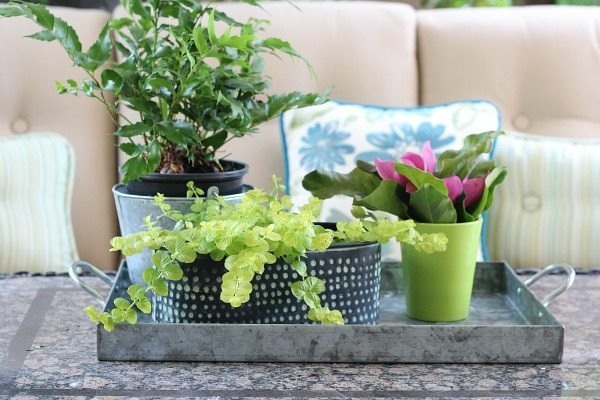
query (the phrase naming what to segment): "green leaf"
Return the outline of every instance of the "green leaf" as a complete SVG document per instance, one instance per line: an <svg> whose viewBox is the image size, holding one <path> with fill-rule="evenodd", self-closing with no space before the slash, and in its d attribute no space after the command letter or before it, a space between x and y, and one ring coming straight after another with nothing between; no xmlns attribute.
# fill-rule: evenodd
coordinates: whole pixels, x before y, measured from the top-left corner
<svg viewBox="0 0 600 400"><path fill-rule="evenodd" d="M126 313L125 317L126 321L130 324L136 324L137 322L137 314L134 309L129 309Z"/></svg>
<svg viewBox="0 0 600 400"><path fill-rule="evenodd" d="M159 100L160 112L161 110L161 116L163 120L167 120L169 116L169 111L170 107L168 103L164 98L160 97Z"/></svg>
<svg viewBox="0 0 600 400"><path fill-rule="evenodd" d="M147 10L145 9L141 0L121 0L121 3L125 8L130 15L136 15L140 16L144 20L149 20L151 17Z"/></svg>
<svg viewBox="0 0 600 400"><path fill-rule="evenodd" d="M289 55L296 57L300 57L300 54L292 47L290 43L281 39L273 37L271 37L264 40L262 44L266 47L275 50L279 50Z"/></svg>
<svg viewBox="0 0 600 400"><path fill-rule="evenodd" d="M119 94L123 86L123 79L120 74L118 74L115 70L111 69L105 69L101 74L101 80L103 88L108 91L112 92L116 95Z"/></svg>
<svg viewBox="0 0 600 400"><path fill-rule="evenodd" d="M157 251L151 256L151 261L158 271L163 274L166 279L176 281L181 280L183 276L183 271L179 265L173 262L170 256L166 252L162 251ZM194 260L195 258L195 251L194 253Z"/></svg>
<svg viewBox="0 0 600 400"><path fill-rule="evenodd" d="M443 181L443 180L437 178L429 173L419 169L406 164L397 162L395 166L396 171L407 178L417 189L422 189L425 185L429 185L436 190L445 196L449 195L448 194L448 190Z"/></svg>
<svg viewBox="0 0 600 400"><path fill-rule="evenodd" d="M108 313L104 312L100 314L99 314L98 318L99 322L103 324L104 329L109 332L113 331L115 326L114 322L112 318Z"/></svg>
<svg viewBox="0 0 600 400"><path fill-rule="evenodd" d="M211 147L215 150L219 149L222 145L223 146L226 141L228 137L228 135L227 131L221 131L219 132L214 134L203 140L202 139L202 144L206 147Z"/></svg>
<svg viewBox="0 0 600 400"><path fill-rule="evenodd" d="M130 18L122 17L124 18L118 18L112 19L109 23L109 25L110 29L117 30L121 30L121 29L134 23L134 22L135 21Z"/></svg>
<svg viewBox="0 0 600 400"><path fill-rule="evenodd" d="M464 201L462 202L463 214L467 221L473 221L478 219L482 213L489 209L493 202L494 192L495 188L503 182L507 174L507 169L504 167L495 167L485 180L485 185L481 197L478 202L470 207L470 212L467 211L464 206Z"/></svg>
<svg viewBox="0 0 600 400"><path fill-rule="evenodd" d="M121 150L125 153L130 156L135 156L141 154L143 150L142 146L138 144L127 142L123 142L125 143L120 143L118 146L120 150Z"/></svg>
<svg viewBox="0 0 600 400"><path fill-rule="evenodd" d="M411 194L409 203L411 216L420 222L429 223L457 223L457 218L456 211L452 202L447 196L441 193L435 188L429 184L425 184L424 186Z"/></svg>
<svg viewBox="0 0 600 400"><path fill-rule="evenodd" d="M135 180L144 175L154 172L159 161L152 163L149 157L145 157L143 152L142 154L137 155L130 158L124 163L122 167L123 177L123 182L126 183L132 180Z"/></svg>
<svg viewBox="0 0 600 400"><path fill-rule="evenodd" d="M504 133L501 131L491 131L478 134L469 135L465 140L462 150L449 150L445 151L439 156L437 161L438 171L436 175L443 178L456 175L463 179L470 173L474 165L480 162L479 158L483 154L491 152L495 138ZM478 176L471 173L470 176Z"/></svg>
<svg viewBox="0 0 600 400"><path fill-rule="evenodd" d="M145 297L145 289L142 285L138 284L135 284L128 287L127 292L131 299L135 301L136 301Z"/></svg>
<svg viewBox="0 0 600 400"><path fill-rule="evenodd" d="M14 5L9 5L7 6L1 6L0 9L0 16L3 17L27 16L28 15L21 7Z"/></svg>
<svg viewBox="0 0 600 400"><path fill-rule="evenodd" d="M177 145L185 145L193 143L197 141L197 137L192 123L187 121L162 121L155 125L155 128L157 132L171 143Z"/></svg>
<svg viewBox="0 0 600 400"><path fill-rule="evenodd" d="M53 30L55 22L55 18L53 14L43 5L37 4L23 4L23 6L28 8L31 12L34 17L37 24L43 27L48 30Z"/></svg>
<svg viewBox="0 0 600 400"><path fill-rule="evenodd" d="M306 263L300 260L296 260L290 264L293 270L297 272L299 276L304 277L308 276L307 275L307 268Z"/></svg>
<svg viewBox="0 0 600 400"><path fill-rule="evenodd" d="M314 308L320 305L320 301L319 294L325 291L325 283L321 279L311 276L303 280L292 283L291 287L291 291L294 296L299 299L304 301L310 308Z"/></svg>
<svg viewBox="0 0 600 400"><path fill-rule="evenodd" d="M144 295L144 297L137 300L136 300L135 304L138 309L142 312L146 314L148 314L151 312L152 308L150 300L146 297Z"/></svg>
<svg viewBox="0 0 600 400"><path fill-rule="evenodd" d="M44 30L27 36L26 37L37 40L42 41L53 41L57 39L55 35L50 31L46 30Z"/></svg>
<svg viewBox="0 0 600 400"><path fill-rule="evenodd" d="M361 169L356 168L347 174L344 174L331 171L326 171L316 170L309 173L303 178L302 185L306 190L310 191L312 195L322 199L326 199L336 195L345 195L353 197L363 198L373 192L379 185L381 180L377 175L366 172Z"/></svg>
<svg viewBox="0 0 600 400"><path fill-rule="evenodd" d="M115 308L111 310L111 313L112 321L117 324L124 322L126 317L126 312L123 310L116 308Z"/></svg>
<svg viewBox="0 0 600 400"><path fill-rule="evenodd" d="M67 93L68 90L62 82L58 81L55 82L57 91L58 94L63 94Z"/></svg>
<svg viewBox="0 0 600 400"><path fill-rule="evenodd" d="M207 25L207 30L210 42L213 46L219 43L218 42L217 36L215 30L215 14L214 10L211 10L208 20Z"/></svg>
<svg viewBox="0 0 600 400"><path fill-rule="evenodd" d="M128 125L125 125L118 129L115 133L116 136L128 138L138 136L150 131L151 127L145 123L140 122Z"/></svg>
<svg viewBox="0 0 600 400"><path fill-rule="evenodd" d="M130 306L130 302L123 298L116 298L114 301L114 303L117 309L124 310L128 309Z"/></svg>
<svg viewBox="0 0 600 400"><path fill-rule="evenodd" d="M508 174L508 170L504 167L497 167L486 177L485 184L486 188L488 188L488 192L487 201L483 211L488 210L492 205L494 196L494 192L497 186L501 184L504 180Z"/></svg>
<svg viewBox="0 0 600 400"><path fill-rule="evenodd" d="M63 20L59 18L54 18L54 24L52 32L56 37L59 41L65 50L75 58L75 63L82 66L82 62L78 62L78 56L80 56L82 46L78 36L75 30L68 24Z"/></svg>
<svg viewBox="0 0 600 400"><path fill-rule="evenodd" d="M168 296L168 286L166 282L160 278L160 275L158 271L152 268L148 268L143 271L142 276L144 281L152 291L161 296Z"/></svg>
<svg viewBox="0 0 600 400"><path fill-rule="evenodd" d="M183 277L183 271L181 267L177 264L175 263L171 263L167 265L161 270L166 279L174 281L178 281L182 279Z"/></svg>
<svg viewBox="0 0 600 400"><path fill-rule="evenodd" d="M205 28L200 26L196 26L193 30L193 37L195 45L199 53L202 55L207 53L209 49L209 46L204 35L205 29Z"/></svg>
<svg viewBox="0 0 600 400"><path fill-rule="evenodd" d="M150 76L147 80L146 78L144 89L158 94L162 94L169 97L171 96L174 90L174 86L172 81L166 78L158 76Z"/></svg>
<svg viewBox="0 0 600 400"><path fill-rule="evenodd" d="M355 200L354 205L363 206L371 210L377 210L387 212L402 219L406 219L408 208L402 198L405 196L405 190L403 186L392 180L382 180L377 188L372 192L359 200Z"/></svg>
<svg viewBox="0 0 600 400"><path fill-rule="evenodd" d="M90 306L85 307L83 310L89 317L92 322L99 323L99 312L95 307L90 305ZM0 6L0 10L2 9Z"/></svg>
<svg viewBox="0 0 600 400"><path fill-rule="evenodd" d="M160 274L159 273L156 269L150 267L145 269L142 273L142 277L145 283L150 286L150 285L154 283L155 280L159 278Z"/></svg>
<svg viewBox="0 0 600 400"><path fill-rule="evenodd" d="M107 62L112 54L112 47L109 28L110 22L104 26L94 44L88 49L87 55L91 63L90 68L94 70Z"/></svg>

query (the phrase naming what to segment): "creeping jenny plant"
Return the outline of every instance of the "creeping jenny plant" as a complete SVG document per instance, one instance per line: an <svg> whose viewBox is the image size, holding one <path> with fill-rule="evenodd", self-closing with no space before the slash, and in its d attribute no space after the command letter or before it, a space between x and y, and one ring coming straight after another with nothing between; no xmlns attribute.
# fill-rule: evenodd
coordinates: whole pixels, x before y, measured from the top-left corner
<svg viewBox="0 0 600 400"><path fill-rule="evenodd" d="M0 17L24 16L38 24L42 30L28 37L43 41L57 41L64 49L75 66L83 70L87 77L80 82L71 79L56 84L60 94L85 95L102 103L115 123L122 126L114 133L124 140L118 147L131 158L122 165L123 181L128 182L153 172L169 173L216 172L224 170L216 152L228 141L255 132L258 125L292 108L320 104L325 100L319 95L295 92L280 94L265 94L271 83L263 72L263 54L286 55L296 58L301 57L287 41L273 37L260 38L260 32L267 21L252 19L241 23L213 7L212 3L193 0L119 0L128 15L109 21L101 31L95 43L85 51L75 30L63 20L55 16L43 5L14 1L0 8ZM136 112L139 121L130 121L119 106L124 106ZM116 63L111 57L114 52L118 56ZM255 5L257 0L244 0Z"/></svg>
<svg viewBox="0 0 600 400"><path fill-rule="evenodd" d="M325 228L312 222L320 213L320 200L313 198L297 212L293 212L291 198L282 194L283 189L275 178L272 190L268 194L258 188L247 192L240 204L232 204L219 197L213 199L203 197L203 192L189 184L188 195L195 197L191 212L185 214L172 210L161 195L155 197L156 204L163 212L162 218L170 218L177 221L174 230L166 230L155 226L155 222L146 217L146 230L123 237L115 237L111 243L114 251L120 251L125 255L137 254L146 248L153 250L152 265L144 271L143 278L147 286L133 285L128 288L129 299L117 298L110 313L100 312L91 305L85 309L92 321L100 323L110 332L118 322L136 323L137 317L136 308L143 313L151 313L151 303L146 293L150 291L164 297L168 293L167 281L177 281L183 278L182 264L194 263L199 255L209 255L214 260L224 260L220 299L236 308L249 301L252 291L252 281L279 258L288 263L301 279L290 283L291 294L308 305L308 319L328 324L341 324L344 320L340 312L322 305L319 294L325 290L325 281L311 275L310 267L302 260L307 251L325 251L333 242L387 242L392 238L415 246L419 251L432 252L445 250L447 242L446 236L438 234L422 235L418 233L412 220L398 221L365 218L349 222L338 222L336 231ZM357 208L355 214L370 217L366 211ZM202 268L201 262L184 268Z"/></svg>

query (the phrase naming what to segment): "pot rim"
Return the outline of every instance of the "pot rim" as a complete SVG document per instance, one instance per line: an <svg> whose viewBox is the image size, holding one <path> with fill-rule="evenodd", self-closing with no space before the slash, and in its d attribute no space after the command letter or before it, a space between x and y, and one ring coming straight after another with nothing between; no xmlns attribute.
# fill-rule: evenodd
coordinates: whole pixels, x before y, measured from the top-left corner
<svg viewBox="0 0 600 400"><path fill-rule="evenodd" d="M457 226L462 226L475 225L482 222L483 218L480 216L477 220L469 222L451 223L429 223L417 222L415 221L416 226L424 225L425 226L433 226L431 227L438 226L446 227Z"/></svg>
<svg viewBox="0 0 600 400"><path fill-rule="evenodd" d="M142 200L152 200L156 196L137 195L124 192L126 189L127 185L122 183L118 183L112 187L112 191L115 196L126 198ZM244 196L246 192L247 192L255 188L251 185L243 184L243 192L229 195L223 195L222 197L228 199L240 197ZM165 197L165 200L169 202L186 201L192 200L195 198L181 197Z"/></svg>
<svg viewBox="0 0 600 400"><path fill-rule="evenodd" d="M230 171L216 172L198 172L174 174L164 174L155 172L140 176L139 180L142 181L177 182L193 180L213 181L239 177L247 174L249 170L248 164L242 162L230 160L222 160L222 163L241 166L242 167Z"/></svg>

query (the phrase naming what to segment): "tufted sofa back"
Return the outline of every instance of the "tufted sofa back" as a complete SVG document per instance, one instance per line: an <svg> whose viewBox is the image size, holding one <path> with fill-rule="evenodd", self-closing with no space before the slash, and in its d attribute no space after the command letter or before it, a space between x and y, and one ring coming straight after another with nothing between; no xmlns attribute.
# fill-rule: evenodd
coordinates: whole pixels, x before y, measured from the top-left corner
<svg viewBox="0 0 600 400"><path fill-rule="evenodd" d="M91 99L79 98L69 95L57 96L55 80L64 81L71 78L79 81L84 78L84 74L72 66L63 49L56 43L49 44L22 38L40 30L33 22L22 18L0 19L0 121L0 136L17 135L28 132L56 132L66 137L74 147L76 155L76 172L72 214L75 234L80 257L103 267L113 269L117 260L115 255L108 253L109 246L108 242L117 229L111 189L117 178L117 160L112 133L114 128L103 107ZM52 7L52 12L72 24L79 34L84 48L91 45L104 25L111 17L109 13L96 10L85 10L57 7ZM24 168L14 164L13 168Z"/></svg>
<svg viewBox="0 0 600 400"><path fill-rule="evenodd" d="M299 61L268 59L267 71L274 81L273 91L303 90L316 91L331 87L331 97L340 100L391 106L408 106L474 98L490 100L502 109L504 128L565 137L600 137L600 8L555 6L417 11L404 4L354 1L316 2L296 2L298 10L284 2L263 2L263 10L240 3L223 3L220 7L237 18L260 17L272 20L265 34L286 38L313 64L316 80ZM113 128L102 108L92 101L56 96L53 80L82 76L73 69L58 46L16 39L34 31L33 25L21 20L1 20L0 25L0 54L6 55L0 63L0 135L11 135L26 131L55 131L63 134L74 144L78 164L73 211L76 236L81 257L106 268L115 267L115 259L107 253L108 239L116 230L110 187L117 181L117 153L110 133ZM277 120L264 125L258 135L231 144L225 151L231 158L249 162L251 171L247 183L265 187L271 174L283 175L283 162ZM83 42L89 44L109 16L102 11L53 9L83 32Z"/></svg>

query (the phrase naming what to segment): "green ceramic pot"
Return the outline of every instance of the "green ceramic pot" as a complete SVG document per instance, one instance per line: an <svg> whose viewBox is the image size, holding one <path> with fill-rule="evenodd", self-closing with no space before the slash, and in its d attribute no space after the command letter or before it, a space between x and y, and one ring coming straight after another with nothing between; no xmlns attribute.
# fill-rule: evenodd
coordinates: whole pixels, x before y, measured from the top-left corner
<svg viewBox="0 0 600 400"><path fill-rule="evenodd" d="M458 321L468 317L479 242L482 226L482 219L473 222L453 224L439 224L417 223L416 229L421 233L444 233L448 238L447 251L431 254L427 254L416 251L412 246L402 244L402 258L404 287L406 298L407 313L409 317L423 321L440 322Z"/></svg>

